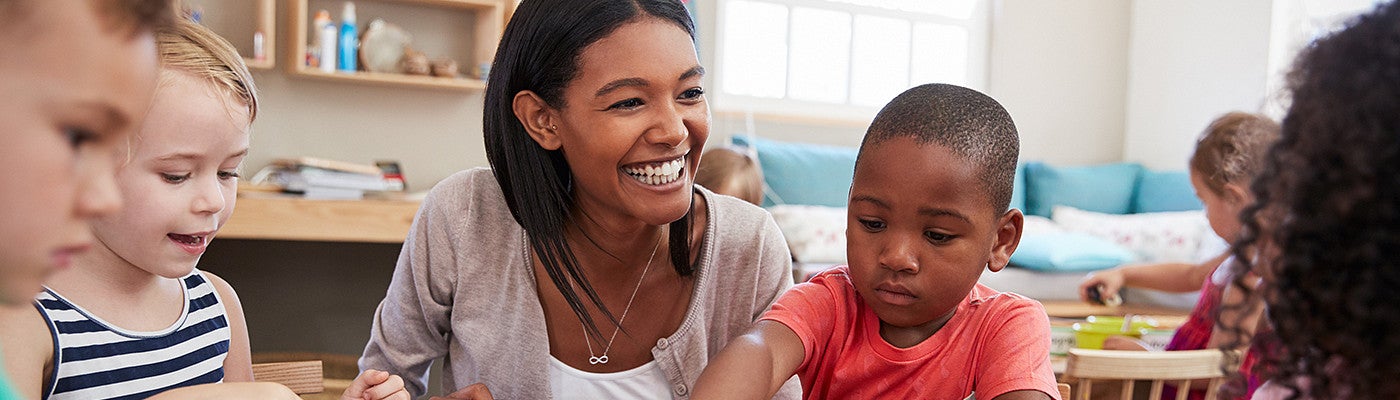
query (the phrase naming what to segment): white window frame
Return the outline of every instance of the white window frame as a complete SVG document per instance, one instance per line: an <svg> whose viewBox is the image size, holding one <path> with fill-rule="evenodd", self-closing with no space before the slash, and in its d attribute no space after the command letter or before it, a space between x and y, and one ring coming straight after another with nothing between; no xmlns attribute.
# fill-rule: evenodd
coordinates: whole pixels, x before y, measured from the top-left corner
<svg viewBox="0 0 1400 400"><path fill-rule="evenodd" d="M729 0L717 0L715 23L713 25L715 53L713 80L715 89L709 98L716 113L737 113L768 116L869 122L878 111L878 107L851 104L851 90L847 90L846 104L837 104L794 99L790 98L791 88L785 88L784 98L775 98L727 93L723 89L724 76L727 11ZM862 15L907 20L913 25L917 23L930 23L964 28L968 31L967 76L963 85L981 91L986 92L990 46L991 0L977 0L970 18L965 20L940 15L899 10L827 0L748 0L788 6L788 38L789 48L792 40L791 27L792 7L803 7L830 10ZM848 65L848 86L854 82L850 74ZM792 69L790 65L787 72L790 84ZM854 44L845 51L853 52ZM915 54L915 49L910 48L910 55Z"/></svg>

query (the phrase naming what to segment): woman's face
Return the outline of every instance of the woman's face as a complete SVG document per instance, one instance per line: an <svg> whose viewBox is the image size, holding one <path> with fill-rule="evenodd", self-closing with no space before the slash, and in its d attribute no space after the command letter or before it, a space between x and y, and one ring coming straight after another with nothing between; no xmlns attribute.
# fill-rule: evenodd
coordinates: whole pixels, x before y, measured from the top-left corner
<svg viewBox="0 0 1400 400"><path fill-rule="evenodd" d="M563 90L564 107L553 111L551 128L572 171L574 201L595 222L607 225L627 224L636 220L652 225L661 225L682 218L690 208L694 176L709 130L709 110L700 84L703 73L690 37L680 26L657 18L643 18L624 24L609 35L586 47L580 55L577 75Z"/></svg>

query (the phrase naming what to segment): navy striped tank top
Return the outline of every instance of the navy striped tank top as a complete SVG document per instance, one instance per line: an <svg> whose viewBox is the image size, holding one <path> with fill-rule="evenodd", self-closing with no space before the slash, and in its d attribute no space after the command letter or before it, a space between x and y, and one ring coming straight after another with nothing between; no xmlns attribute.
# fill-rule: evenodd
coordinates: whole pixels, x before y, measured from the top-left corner
<svg viewBox="0 0 1400 400"><path fill-rule="evenodd" d="M141 399L175 388L199 384L221 382L224 376L223 363L229 350L230 336L226 312L212 283L208 282L199 270L181 279L185 287L185 310L173 325L159 332L136 332L116 327L95 316L47 288L36 297L36 306L49 322L49 327L54 340L54 370L45 391L44 399Z"/></svg>

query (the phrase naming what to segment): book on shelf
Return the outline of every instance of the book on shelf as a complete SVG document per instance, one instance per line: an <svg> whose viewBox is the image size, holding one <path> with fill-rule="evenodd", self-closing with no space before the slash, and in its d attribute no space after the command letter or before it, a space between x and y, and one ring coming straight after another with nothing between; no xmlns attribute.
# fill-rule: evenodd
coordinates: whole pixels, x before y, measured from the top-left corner
<svg viewBox="0 0 1400 400"><path fill-rule="evenodd" d="M381 172L379 167L307 157L289 159L278 159L254 176L252 183L268 183L280 187L284 192L300 194L307 198L326 199L362 199L366 192L390 192L403 190L402 180L388 178Z"/></svg>

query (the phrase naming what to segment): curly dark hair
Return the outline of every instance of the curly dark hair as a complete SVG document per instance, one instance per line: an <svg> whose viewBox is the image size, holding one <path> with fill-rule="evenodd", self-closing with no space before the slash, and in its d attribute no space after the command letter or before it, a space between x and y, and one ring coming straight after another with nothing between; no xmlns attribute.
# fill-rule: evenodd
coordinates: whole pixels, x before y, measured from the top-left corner
<svg viewBox="0 0 1400 400"><path fill-rule="evenodd" d="M1394 293L1400 285L1400 5L1391 2L1349 22L1347 28L1315 42L1301 53L1288 79L1292 103L1282 123L1282 136L1265 159L1264 169L1251 186L1258 203L1242 212L1245 234L1235 246L1238 260L1251 260L1240 248L1261 248L1255 266L1238 262L1235 277L1252 268L1265 278L1257 291L1250 291L1242 277L1233 284L1267 303L1266 315L1274 333L1268 339L1279 347L1268 353L1254 373L1294 390L1292 398L1400 399L1400 300ZM1219 321L1223 326L1239 333L1239 321Z"/></svg>

